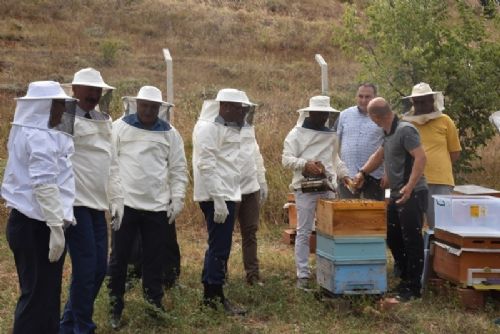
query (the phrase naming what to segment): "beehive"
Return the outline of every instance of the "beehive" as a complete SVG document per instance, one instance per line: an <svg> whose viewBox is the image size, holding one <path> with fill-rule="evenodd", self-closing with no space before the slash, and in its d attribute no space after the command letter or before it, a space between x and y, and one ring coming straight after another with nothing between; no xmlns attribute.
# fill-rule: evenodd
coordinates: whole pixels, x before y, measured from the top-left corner
<svg viewBox="0 0 500 334"><path fill-rule="evenodd" d="M380 236L385 237L387 229L386 222L386 203L382 201L350 199L348 200L319 200L317 204L316 215L316 230L327 235L335 237L342 236Z"/></svg>

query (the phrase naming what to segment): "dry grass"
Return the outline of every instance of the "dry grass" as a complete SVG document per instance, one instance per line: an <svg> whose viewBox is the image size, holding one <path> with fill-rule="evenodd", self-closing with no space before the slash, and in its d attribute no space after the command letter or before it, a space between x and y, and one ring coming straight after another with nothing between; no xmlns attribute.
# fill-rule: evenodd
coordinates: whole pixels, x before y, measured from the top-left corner
<svg viewBox="0 0 500 334"><path fill-rule="evenodd" d="M269 283L260 293L255 294L242 288L242 263L236 246L231 261L231 288L238 300L253 308L250 318L226 321L224 317L207 317L198 311L200 269L205 240L200 211L188 195L187 206L180 218L179 233L183 256L183 282L190 288L182 295L174 295L168 301L177 320L171 319L170 325L151 325L142 313L140 293L136 292L131 310L128 316L132 325L150 332L161 331L192 332L204 328L204 332L265 333L269 332L434 333L475 333L493 331L488 324L494 310L471 315L463 312L447 300L433 299L412 305L412 311L402 310L392 314L372 314L368 311L335 312L309 297L298 294L293 288L293 258L291 250L278 242L282 217L281 208L292 175L281 168L281 151L284 137L296 121L296 110L307 105L309 97L320 93L320 70L314 59L314 53L321 53L330 65L330 80L334 106L341 109L352 104L356 81L357 66L331 46L332 29L342 12L342 2L322 0L189 0L185 1L165 0L53 0L3 0L0 4L0 161L0 171L5 163L7 135L15 106L14 97L23 95L29 81L52 79L69 83L74 72L89 65L100 70L107 82L117 88L111 108L114 118L121 114L119 96L134 94L143 84L153 84L165 90L165 67L161 49L168 46L174 59L175 111L175 125L182 134L189 160L191 153L191 132L204 99L214 97L218 89L228 87L242 88L260 105L256 117L257 137L266 163L270 194L263 213L264 222L260 233L262 266ZM0 242L0 333L7 330L17 294L15 270L5 240L2 236ZM498 138L490 143L482 153L485 157L482 165L489 174L470 175L470 180L483 185L500 188L500 182L497 152L500 147ZM101 327L106 325L106 299L103 293L97 305L96 316ZM3 210L0 214L0 226L4 226L6 214Z"/></svg>

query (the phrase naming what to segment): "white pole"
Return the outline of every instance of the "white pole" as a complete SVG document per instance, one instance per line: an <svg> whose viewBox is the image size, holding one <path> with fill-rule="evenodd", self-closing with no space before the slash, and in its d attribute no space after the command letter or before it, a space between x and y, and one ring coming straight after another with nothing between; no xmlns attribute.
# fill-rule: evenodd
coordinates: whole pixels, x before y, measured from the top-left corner
<svg viewBox="0 0 500 334"><path fill-rule="evenodd" d="M328 66L324 59L320 54L316 54L315 56L315 60L317 61L321 68L321 90L323 95L328 95Z"/></svg>
<svg viewBox="0 0 500 334"><path fill-rule="evenodd" d="M172 58L170 54L169 49L165 48L163 50L163 54L166 62L167 72L167 78L166 82L167 86L167 102L173 104L174 102L173 73L173 63ZM171 108L170 113L170 121L173 121L173 111Z"/></svg>

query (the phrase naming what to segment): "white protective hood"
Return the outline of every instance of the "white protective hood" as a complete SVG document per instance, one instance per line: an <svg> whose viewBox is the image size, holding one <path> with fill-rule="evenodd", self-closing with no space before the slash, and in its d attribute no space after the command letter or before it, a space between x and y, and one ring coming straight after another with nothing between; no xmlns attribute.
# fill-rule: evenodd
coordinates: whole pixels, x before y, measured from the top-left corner
<svg viewBox="0 0 500 334"><path fill-rule="evenodd" d="M137 113L137 97L125 96L126 97L122 97L122 101L124 109L124 112L122 117L128 115ZM165 121L170 123L170 114L171 108L175 105L173 105L169 103L162 103L159 111L158 118Z"/></svg>
<svg viewBox="0 0 500 334"><path fill-rule="evenodd" d="M7 207L14 208L30 218L44 221L45 218L33 192L33 186L55 184L59 188L60 202L63 210L64 220L73 221L73 204L75 196L75 182L70 158L74 152L73 142L70 136L63 132L48 128L48 122L52 103L52 99L18 99L13 124L9 135L8 146L9 157L6 165L2 187L2 197L7 201Z"/></svg>
<svg viewBox="0 0 500 334"><path fill-rule="evenodd" d="M219 112L219 102L211 100L208 101L204 101L199 119L196 124L193 130L193 163L194 185L194 201L208 201L213 199L213 197L222 197L228 201L240 201L241 199L239 154L241 138L239 129L214 122Z"/></svg>
<svg viewBox="0 0 500 334"><path fill-rule="evenodd" d="M167 131L152 131L136 128L119 119L113 123L113 140L118 158L122 186L124 191L125 205L138 210L155 211L167 211L167 205L173 197L184 199L186 186L188 182L186 161L183 141L178 131L173 126Z"/></svg>
<svg viewBox="0 0 500 334"><path fill-rule="evenodd" d="M107 210L111 199L123 197L119 173L119 169L115 150L112 144L112 123L110 118L103 120L95 120L77 116L75 119L75 130L74 137L75 153L72 158L75 176L76 188L76 195L75 206L83 206L99 210Z"/></svg>

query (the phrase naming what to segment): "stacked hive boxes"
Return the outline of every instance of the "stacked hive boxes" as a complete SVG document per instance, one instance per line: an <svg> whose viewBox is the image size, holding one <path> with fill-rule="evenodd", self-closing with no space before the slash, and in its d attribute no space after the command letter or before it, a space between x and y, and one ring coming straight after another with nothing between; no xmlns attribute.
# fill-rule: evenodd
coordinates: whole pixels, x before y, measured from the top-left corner
<svg viewBox="0 0 500 334"><path fill-rule="evenodd" d="M463 286L475 286L482 285L488 287L500 286L500 198L489 196L454 196L435 195L435 220L436 224L434 234L435 239L433 247L433 270L439 277Z"/></svg>
<svg viewBox="0 0 500 334"><path fill-rule="evenodd" d="M385 242L386 230L386 204L382 201L360 200L319 200L317 207L316 217L317 221L316 229L317 233L317 280L319 285L334 294L379 294L387 291L386 250Z"/></svg>

